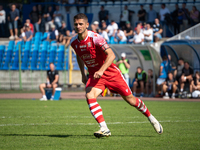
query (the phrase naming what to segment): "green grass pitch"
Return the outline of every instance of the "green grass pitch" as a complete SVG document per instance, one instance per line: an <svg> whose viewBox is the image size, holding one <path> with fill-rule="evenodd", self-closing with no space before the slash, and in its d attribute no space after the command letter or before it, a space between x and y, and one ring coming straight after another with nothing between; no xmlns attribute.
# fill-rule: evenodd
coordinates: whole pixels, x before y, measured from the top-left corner
<svg viewBox="0 0 200 150"><path fill-rule="evenodd" d="M98 139L93 136L93 132L99 130L99 126L93 118L89 111L88 106L85 100L69 100L55 101L41 102L38 100L0 100L0 149L5 150L37 150L41 149L52 150L79 150L97 150L101 149L108 150L112 150L116 149L121 150L125 149L130 150L139 150L143 149L148 150L195 150L200 149L200 102L184 102L144 101L150 111L161 123L164 129L164 133L162 135L158 135L148 121L146 117L123 101L107 100L100 100L98 101L103 110L104 117L112 134L109 138L104 138Z"/></svg>

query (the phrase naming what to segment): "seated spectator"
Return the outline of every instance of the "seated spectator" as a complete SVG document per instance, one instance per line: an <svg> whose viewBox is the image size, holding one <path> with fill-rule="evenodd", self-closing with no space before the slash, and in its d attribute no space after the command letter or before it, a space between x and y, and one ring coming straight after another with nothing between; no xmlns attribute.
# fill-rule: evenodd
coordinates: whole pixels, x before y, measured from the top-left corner
<svg viewBox="0 0 200 150"><path fill-rule="evenodd" d="M144 40L144 36L142 32L141 31L140 27L138 27L136 31L136 33L133 38L129 40L129 42L133 42L135 44L143 44Z"/></svg>
<svg viewBox="0 0 200 150"><path fill-rule="evenodd" d="M162 27L159 23L159 21L156 17L155 22L155 23L153 26L154 40L154 42L160 41L159 40L163 37L161 35L163 31Z"/></svg>
<svg viewBox="0 0 200 150"><path fill-rule="evenodd" d="M126 53L121 53L121 59L120 59L116 62L116 66L120 69L126 81L126 82L128 85L129 87L129 76L128 72L129 74L130 62L129 61L126 57Z"/></svg>
<svg viewBox="0 0 200 150"><path fill-rule="evenodd" d="M60 10L59 11L59 7L57 4L56 9L53 14L54 20L55 26L56 24L56 29L59 29L61 26L62 18L62 14Z"/></svg>
<svg viewBox="0 0 200 150"><path fill-rule="evenodd" d="M8 17L9 25L10 36L9 39L11 40L18 39L18 26L19 14L19 10L15 7L17 6L13 4L11 7L11 10ZM13 30L14 28L15 35L14 37Z"/></svg>
<svg viewBox="0 0 200 150"><path fill-rule="evenodd" d="M52 24L53 25L54 20L53 19L53 13L52 6L50 6L49 5L48 10L46 13L45 12L43 16L45 20L45 28L46 32L49 32L49 28Z"/></svg>
<svg viewBox="0 0 200 150"><path fill-rule="evenodd" d="M114 20L112 20L110 25L107 26L107 30L109 38L110 37L114 37L116 32L117 32L118 27L117 22L116 24Z"/></svg>
<svg viewBox="0 0 200 150"><path fill-rule="evenodd" d="M94 21L92 25L91 23L91 30L94 32L99 33L99 22L98 21Z"/></svg>
<svg viewBox="0 0 200 150"><path fill-rule="evenodd" d="M143 30L144 38L144 42L146 43L150 43L153 39L153 31L150 25L151 24L146 24L146 28Z"/></svg>
<svg viewBox="0 0 200 150"><path fill-rule="evenodd" d="M197 72L196 70L195 75L193 78L192 85L192 89L193 91L198 90L200 91L200 76L198 70Z"/></svg>
<svg viewBox="0 0 200 150"><path fill-rule="evenodd" d="M116 34L115 32L115 36L114 39L115 37L114 41L116 42L117 45L117 43L122 44L126 44L127 43L127 39L123 31L119 29L118 28Z"/></svg>
<svg viewBox="0 0 200 150"><path fill-rule="evenodd" d="M25 24L29 26L32 33L34 33L34 27L32 23L31 24L30 19L26 19L26 23Z"/></svg>
<svg viewBox="0 0 200 150"><path fill-rule="evenodd" d="M182 71L184 67L184 61L181 57L178 61L178 64L175 71L174 72L174 76L179 83L182 73Z"/></svg>
<svg viewBox="0 0 200 150"><path fill-rule="evenodd" d="M146 86L146 94L150 97L154 96L153 95L152 91L153 93L153 70L151 69L149 69L148 72Z"/></svg>
<svg viewBox="0 0 200 150"><path fill-rule="evenodd" d="M57 29L54 29L57 27L55 25L51 25L51 29L52 31L48 34L47 39L48 40L52 40L50 41L56 40L57 42L59 35L59 33Z"/></svg>
<svg viewBox="0 0 200 150"><path fill-rule="evenodd" d="M15 43L17 43L19 41L25 41L23 42L30 41L32 39L33 35L32 30L31 32L30 27L28 24L24 24L26 25L21 29L21 34L19 38L17 39L16 39Z"/></svg>
<svg viewBox="0 0 200 150"><path fill-rule="evenodd" d="M102 19L101 25L102 27L100 31L99 29L99 33L106 41L107 42L109 43L110 40L109 39L107 31L107 26L105 21L103 20Z"/></svg>
<svg viewBox="0 0 200 150"><path fill-rule="evenodd" d="M197 6L193 6L191 12L190 11L191 24L192 26L197 24L198 22L199 24L199 12L196 7Z"/></svg>
<svg viewBox="0 0 200 150"><path fill-rule="evenodd" d="M145 71L140 67L137 67L137 72L135 74L135 82L134 80L132 91L133 91L133 95L136 96L136 89L139 88L140 88L140 93L141 91L140 96L141 97L145 96L144 95L144 92L143 94L144 90L147 80L147 75Z"/></svg>
<svg viewBox="0 0 200 150"><path fill-rule="evenodd" d="M127 21L126 24L125 28L124 33L127 39L128 40L132 38L133 38L133 30L129 21Z"/></svg>
<svg viewBox="0 0 200 150"><path fill-rule="evenodd" d="M170 72L169 71L168 76L164 83L163 84L163 88L162 86L163 92L164 94L165 92L165 96L162 97L165 99L169 99L169 94L172 94L171 98L174 99L175 99L175 94L177 90L178 83L176 79L174 79L173 74L174 73Z"/></svg>
<svg viewBox="0 0 200 150"><path fill-rule="evenodd" d="M135 26L134 30L136 33L137 28L140 28L142 30L144 28L142 22L138 22L136 28ZM134 34L135 36L135 32Z"/></svg>
<svg viewBox="0 0 200 150"><path fill-rule="evenodd" d="M32 10L29 15L29 17L34 26L34 27L35 32L40 32L40 28L39 28L41 21L41 17L38 12L37 9L37 7L35 6L33 6Z"/></svg>
<svg viewBox="0 0 200 150"><path fill-rule="evenodd" d="M67 29L66 24L63 20L62 22L62 25L61 26L58 30L60 34L66 36L67 34Z"/></svg>
<svg viewBox="0 0 200 150"><path fill-rule="evenodd" d="M182 75L180 81L180 92L182 93L184 89L185 84L189 84L189 89L191 94L192 92L192 87L193 75L194 71L193 70L190 66L188 62L184 62L184 67L182 71Z"/></svg>
<svg viewBox="0 0 200 150"><path fill-rule="evenodd" d="M6 13L4 9L3 11L3 7L4 6L0 5L0 37L4 37L6 32L5 31L6 17Z"/></svg>
<svg viewBox="0 0 200 150"><path fill-rule="evenodd" d="M168 62L168 57L167 56L163 56L163 61L160 66L159 72L159 76L156 82L157 86L158 93L159 97L161 94L161 90L162 86L165 81L167 77L168 72L171 70L170 67L169 63Z"/></svg>
<svg viewBox="0 0 200 150"><path fill-rule="evenodd" d="M45 88L52 88L53 92L52 90L52 95L50 100L53 100L54 99L55 89L58 87L59 75L57 70L55 70L55 67L53 63L50 63L50 70L47 71L47 79L46 83L44 83L40 84L39 88L41 93L42 93L42 98L39 100L43 101L47 101L47 98L45 94Z"/></svg>

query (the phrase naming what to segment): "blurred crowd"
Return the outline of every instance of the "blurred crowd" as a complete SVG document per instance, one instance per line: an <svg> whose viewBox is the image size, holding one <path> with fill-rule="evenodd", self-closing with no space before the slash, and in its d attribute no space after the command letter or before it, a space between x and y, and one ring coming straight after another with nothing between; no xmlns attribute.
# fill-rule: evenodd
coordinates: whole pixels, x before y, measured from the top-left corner
<svg viewBox="0 0 200 150"><path fill-rule="evenodd" d="M181 9L178 4L175 4L175 10L171 13L164 3L162 4L159 12L154 11L152 3L149 6L149 11L146 11L143 7L143 5L140 5L140 9L137 13L138 21L133 25L132 21L132 17L135 12L129 9L127 5L125 5L119 17L120 22L116 22L116 20L110 20L109 15L109 11L105 9L103 5L100 7L100 11L98 13L99 18L94 21L90 27L90 29L101 34L105 38L108 43L114 44L118 43L120 44L131 43L136 44L151 43L156 42L162 38L163 28L163 24L166 24L174 26L174 33L176 34L198 23L199 23L199 12L195 6L189 11L186 6L186 3L183 3ZM86 0L82 1L69 0L71 1L62 1L58 0L56 6L50 5L45 11L44 6L40 5L36 5L32 7L32 10L29 15L29 20L28 18L23 26L19 23L22 17L22 13L20 11L22 5L16 5L14 4L10 5L10 11L7 15L1 4L0 7L0 37L5 37L5 26L8 25L11 40L23 39L24 34L28 29L28 25L34 36L35 32L49 32L49 39L56 40L61 43L67 43L69 38L75 34L74 30L69 30L66 25L66 17L67 13L70 13L70 6L63 6L66 4L76 4L77 13L80 12L80 7L84 7L85 13L87 13L87 4L90 2ZM27 39L29 39L30 34L28 34ZM22 33L18 33L19 30Z"/></svg>

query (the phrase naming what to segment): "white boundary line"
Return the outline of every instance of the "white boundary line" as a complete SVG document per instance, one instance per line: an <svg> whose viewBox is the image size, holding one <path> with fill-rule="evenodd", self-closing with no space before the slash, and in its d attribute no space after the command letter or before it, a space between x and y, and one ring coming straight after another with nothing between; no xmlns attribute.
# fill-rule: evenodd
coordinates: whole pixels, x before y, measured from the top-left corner
<svg viewBox="0 0 200 150"><path fill-rule="evenodd" d="M97 123L65 123L61 124L55 123L31 123L27 124L0 124L1 127L6 126L30 126L39 125L43 126L50 125L66 125L70 126L74 125L72 126L77 125L97 125ZM187 122L185 123L194 122L200 122L200 120L178 120L174 121L168 120L164 120L166 121L160 121L158 122L169 123L178 123ZM149 123L149 121L144 121L140 122L134 121L136 122L118 122L106 123L109 124L113 125L120 124L140 124Z"/></svg>

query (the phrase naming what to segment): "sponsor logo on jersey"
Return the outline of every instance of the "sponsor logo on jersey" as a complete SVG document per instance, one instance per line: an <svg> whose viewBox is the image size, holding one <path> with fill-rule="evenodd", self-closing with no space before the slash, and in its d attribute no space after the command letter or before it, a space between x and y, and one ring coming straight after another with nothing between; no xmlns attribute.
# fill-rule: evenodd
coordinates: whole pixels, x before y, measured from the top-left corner
<svg viewBox="0 0 200 150"><path fill-rule="evenodd" d="M77 45L75 45L75 46L77 50Z"/></svg>
<svg viewBox="0 0 200 150"><path fill-rule="evenodd" d="M81 49L81 51L86 51L86 49Z"/></svg>
<svg viewBox="0 0 200 150"><path fill-rule="evenodd" d="M95 63L95 59L91 59L93 60L88 60L84 62L87 64L91 64Z"/></svg>
<svg viewBox="0 0 200 150"><path fill-rule="evenodd" d="M92 55L90 54L85 54L80 57L84 60L93 58L92 57Z"/></svg>
<svg viewBox="0 0 200 150"><path fill-rule="evenodd" d="M88 46L84 45L81 45L78 47L82 48L86 48Z"/></svg>
<svg viewBox="0 0 200 150"><path fill-rule="evenodd" d="M90 65L87 66L89 67L93 67L98 66L98 63Z"/></svg>
<svg viewBox="0 0 200 150"><path fill-rule="evenodd" d="M89 42L87 43L88 47L91 47L91 45L92 47L91 42Z"/></svg>

